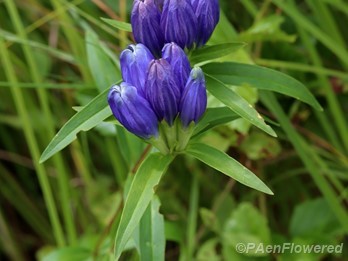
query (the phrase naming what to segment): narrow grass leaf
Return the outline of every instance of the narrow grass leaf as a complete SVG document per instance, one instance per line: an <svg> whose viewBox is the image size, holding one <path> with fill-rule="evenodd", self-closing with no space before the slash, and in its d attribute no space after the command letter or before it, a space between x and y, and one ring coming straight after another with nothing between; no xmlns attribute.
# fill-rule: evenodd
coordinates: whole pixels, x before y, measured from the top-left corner
<svg viewBox="0 0 348 261"><path fill-rule="evenodd" d="M200 143L194 143L189 145L185 153L196 158L206 164L230 177L243 184L254 189L258 190L267 194L273 195L273 192L253 173L237 161L225 153L221 151L207 145Z"/></svg>
<svg viewBox="0 0 348 261"><path fill-rule="evenodd" d="M289 76L274 70L263 67L252 65L229 62L227 63L213 63L205 65L203 69L206 73L224 83L237 86L248 85L259 89L272 91L284 94L293 97L310 105L317 110L322 110L321 106L307 88L301 83L295 79Z"/></svg>
<svg viewBox="0 0 348 261"><path fill-rule="evenodd" d="M111 19L103 18L100 19L102 20L106 23L118 29L128 32L132 32L132 29L131 24L124 22Z"/></svg>
<svg viewBox="0 0 348 261"><path fill-rule="evenodd" d="M24 39L17 35L0 29L0 36L1 36L8 41L15 43L19 43L20 44L29 46L38 49L42 50L55 57L63 61L69 62L69 63L73 64L77 64L77 62L75 58L70 54L41 43L31 40Z"/></svg>
<svg viewBox="0 0 348 261"><path fill-rule="evenodd" d="M345 231L348 232L348 214L346 208L341 203L341 201L337 194L327 179L323 175L323 170L327 169L326 163L323 160L312 147L298 133L276 99L273 93L267 92L261 92L261 100L277 118L290 141L293 145L299 156L302 160L307 170L310 174L314 182L329 204L328 204L340 222Z"/></svg>
<svg viewBox="0 0 348 261"><path fill-rule="evenodd" d="M118 260L129 239L130 239L136 227L139 223L155 192L154 190L174 157L170 154L165 156L159 153L156 153L149 155L141 165L136 174L131 186L127 197L125 203L115 240L115 259Z"/></svg>
<svg viewBox="0 0 348 261"><path fill-rule="evenodd" d="M270 135L275 137L277 136L273 129L268 125L267 125L262 117L248 102L233 91L220 81L209 75L206 75L207 90L214 96L227 106L233 111L248 121L252 124L264 131Z"/></svg>

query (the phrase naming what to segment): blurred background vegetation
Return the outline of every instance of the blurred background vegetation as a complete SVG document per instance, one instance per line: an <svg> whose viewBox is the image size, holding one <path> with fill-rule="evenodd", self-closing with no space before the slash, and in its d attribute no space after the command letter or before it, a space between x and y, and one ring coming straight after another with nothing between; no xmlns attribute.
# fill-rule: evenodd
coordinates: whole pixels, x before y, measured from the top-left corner
<svg viewBox="0 0 348 261"><path fill-rule="evenodd" d="M304 83L316 97L324 108L324 112L319 112L300 102L278 94L276 100L248 86L232 87L272 123L279 137L271 137L242 120L215 129L204 137L205 142L224 150L258 175L274 192L275 196L268 196L239 184L190 158L178 157L157 188L166 229L166 260L348 260L348 188L348 94L348 2L343 0L219 0L224 13L210 43L246 42L246 47L220 60L257 64L285 72ZM123 202L124 189L127 185L127 177L134 174L145 148L141 141L110 122L105 122L88 132L82 132L71 145L43 164L39 164L40 155L59 129L81 106L85 105L102 90L121 79L118 58L119 52L133 40L131 34L117 29L102 21L101 17L128 22L132 1L94 0L0 0L0 260L112 260L113 244ZM287 242L302 244L345 244L342 255L317 254L241 255L234 250L238 242L276 244ZM124 260L138 260L136 251L130 250L123 256ZM220 106L214 99L209 99L210 106Z"/></svg>

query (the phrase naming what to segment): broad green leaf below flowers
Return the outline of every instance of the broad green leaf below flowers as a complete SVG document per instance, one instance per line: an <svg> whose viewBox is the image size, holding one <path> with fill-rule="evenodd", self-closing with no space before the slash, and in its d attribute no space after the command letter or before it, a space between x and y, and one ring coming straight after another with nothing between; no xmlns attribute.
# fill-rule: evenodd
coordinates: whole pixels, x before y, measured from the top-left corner
<svg viewBox="0 0 348 261"><path fill-rule="evenodd" d="M194 157L206 164L230 177L243 184L254 189L258 190L267 194L273 195L273 192L253 173L237 161L225 153L221 151L209 146L202 143L193 143L188 146L185 153Z"/></svg>
<svg viewBox="0 0 348 261"><path fill-rule="evenodd" d="M148 206L145 212L140 221L139 236L140 254L143 260L148 260L165 261L165 246L166 240L165 235L164 218L160 211L160 207L161 203L158 197L154 196L151 202Z"/></svg>
<svg viewBox="0 0 348 261"><path fill-rule="evenodd" d="M60 130L57 134L48 145L45 150L42 154L40 159L40 163L42 163L67 146L76 139L76 135L81 131L87 131L91 129L100 123L105 119L112 115L111 111L107 102L107 95L110 90L106 89L100 94L96 97L72 117Z"/></svg>
<svg viewBox="0 0 348 261"><path fill-rule="evenodd" d="M263 90L273 91L290 96L308 104L318 110L322 110L322 108L310 91L300 82L293 78L287 75L274 70L259 66L253 65L230 62L226 62L224 63L211 63L203 66L202 69L208 74L225 84L238 86L247 85Z"/></svg>
<svg viewBox="0 0 348 261"><path fill-rule="evenodd" d="M135 229L152 199L155 192L155 188L158 184L161 178L174 158L174 156L170 155L165 156L159 153L155 153L148 156L141 165L136 174L128 193L117 232L115 242L115 261L119 258L128 241L131 237Z"/></svg>
<svg viewBox="0 0 348 261"><path fill-rule="evenodd" d="M211 76L206 74L206 86L209 92L233 111L252 124L264 131L270 135L275 137L277 136L273 129L268 125L265 122L261 115L244 99L237 94L231 89L226 86L225 84Z"/></svg>

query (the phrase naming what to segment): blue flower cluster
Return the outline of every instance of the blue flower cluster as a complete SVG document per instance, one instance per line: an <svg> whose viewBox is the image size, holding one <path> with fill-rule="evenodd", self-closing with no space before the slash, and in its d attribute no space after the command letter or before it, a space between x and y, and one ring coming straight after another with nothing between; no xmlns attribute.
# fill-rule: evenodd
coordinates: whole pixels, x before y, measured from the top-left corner
<svg viewBox="0 0 348 261"><path fill-rule="evenodd" d="M120 60L122 74L124 82L119 85L112 86L108 96L109 105L115 117L127 130L144 139L148 140L165 153L183 149L186 145L192 130L192 126L197 123L206 110L207 102L204 74L199 67L192 68L184 49L204 45L211 35L219 19L219 9L218 0L134 0L131 18L134 37L138 44L131 45L121 53Z"/></svg>
<svg viewBox="0 0 348 261"><path fill-rule="evenodd" d="M145 45L155 54L159 54L164 44L174 42L184 49L186 48L190 49L195 46L202 46L207 42L214 30L219 20L220 10L218 0L135 0L132 11L131 20L134 37L137 42Z"/></svg>

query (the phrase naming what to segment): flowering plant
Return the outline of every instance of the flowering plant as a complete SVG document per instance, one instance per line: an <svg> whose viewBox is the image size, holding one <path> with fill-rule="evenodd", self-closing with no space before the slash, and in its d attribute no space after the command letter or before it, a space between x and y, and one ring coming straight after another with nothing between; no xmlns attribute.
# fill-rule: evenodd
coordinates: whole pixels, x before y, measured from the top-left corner
<svg viewBox="0 0 348 261"><path fill-rule="evenodd" d="M242 86L246 84L259 89L264 100L274 102L268 91L272 91L288 95L307 103L317 109L321 107L305 86L289 76L266 68L227 61L218 63L212 61L227 55L244 45L240 43L223 43L216 45L205 46L219 21L219 5L217 0L134 0L131 18L131 25L112 21L105 20L120 29L132 30L136 44L131 44L121 53L120 64L123 81L119 84L113 84L110 90L103 90L100 94L68 121L51 142L41 156L41 162L46 160L73 141L77 133L88 130L97 125L113 114L121 126L156 148L145 155L129 187L115 241L115 259L119 258L133 234L142 219L145 212L151 216L154 204L158 214L158 204L153 201L155 188L177 154L192 156L211 167L245 185L268 194L273 193L258 177L226 153L201 142L200 137L206 132L219 125L228 123L238 118L242 118L272 136L277 136L273 130L250 104L228 86ZM220 102L220 106L216 107L207 106L207 97L214 97ZM161 255L158 260L164 260L164 248Z"/></svg>

